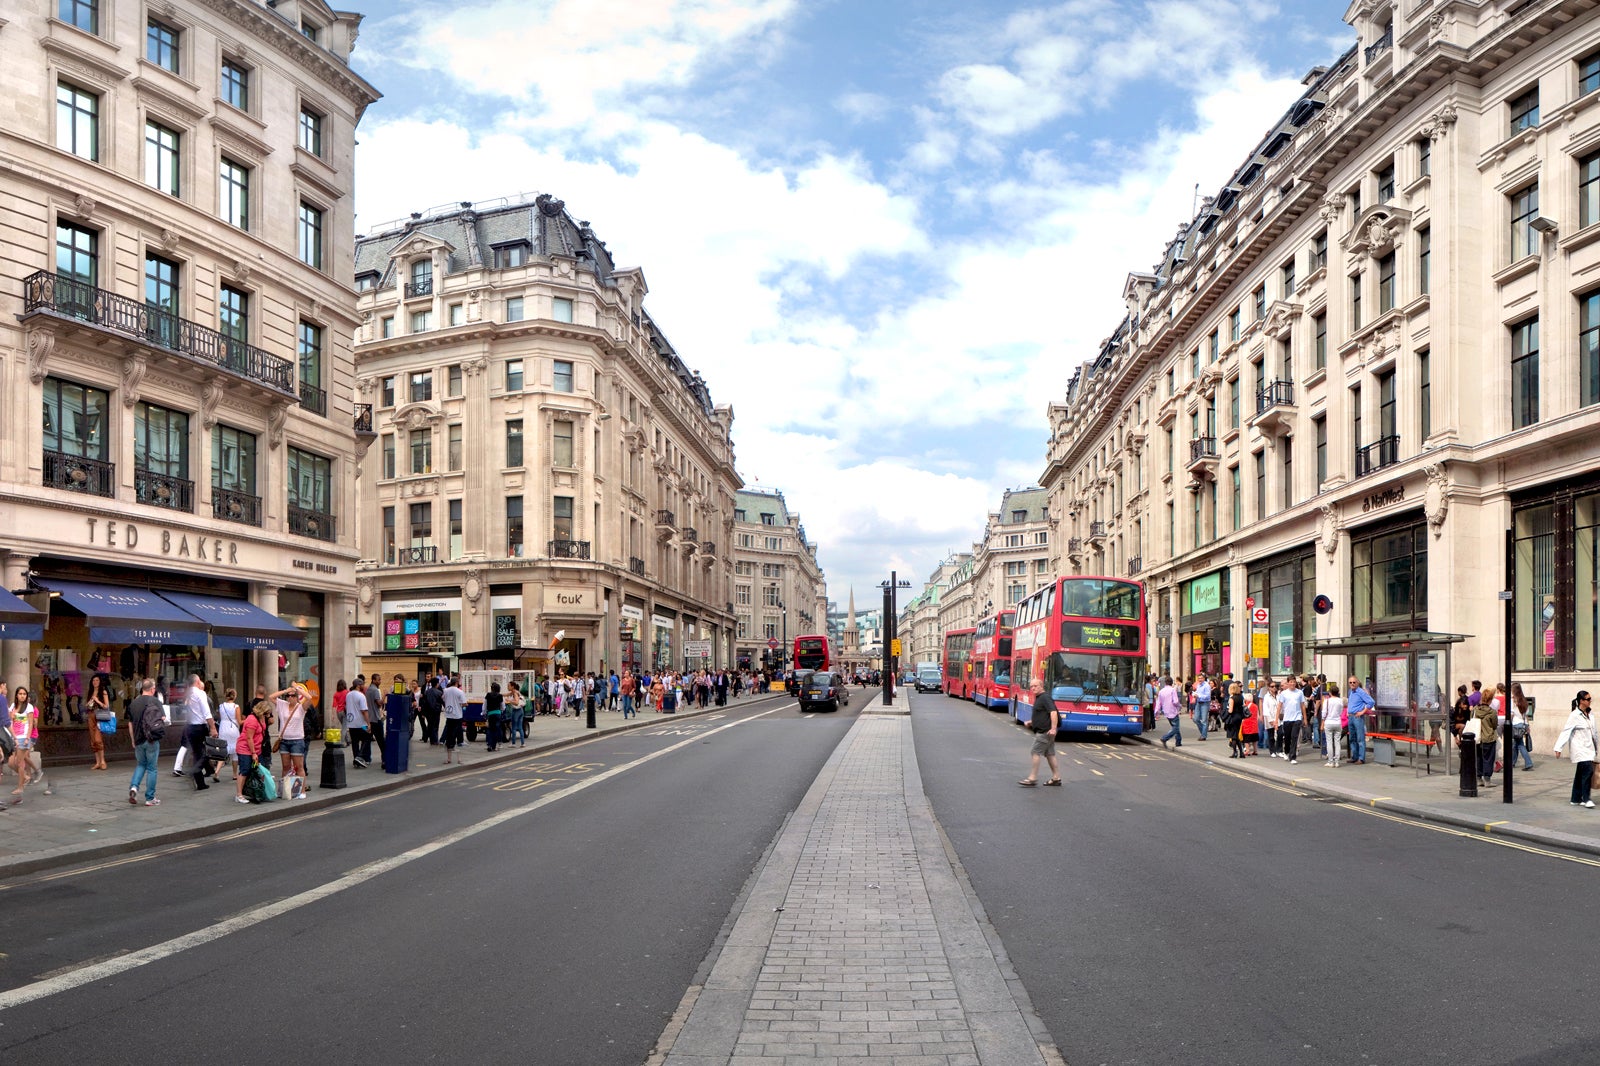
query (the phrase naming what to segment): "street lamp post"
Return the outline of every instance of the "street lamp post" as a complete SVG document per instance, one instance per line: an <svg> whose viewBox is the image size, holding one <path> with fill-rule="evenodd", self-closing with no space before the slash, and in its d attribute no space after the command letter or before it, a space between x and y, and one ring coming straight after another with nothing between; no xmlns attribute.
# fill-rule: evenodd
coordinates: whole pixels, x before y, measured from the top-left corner
<svg viewBox="0 0 1600 1066"><path fill-rule="evenodd" d="M895 651L895 642L897 638L898 622L896 614L896 589L901 588L910 588L911 582L898 580L896 571L891 571L891 579L881 584L884 592L884 612L883 633L884 661L882 697L884 706L892 705L895 681L898 673L898 656Z"/></svg>

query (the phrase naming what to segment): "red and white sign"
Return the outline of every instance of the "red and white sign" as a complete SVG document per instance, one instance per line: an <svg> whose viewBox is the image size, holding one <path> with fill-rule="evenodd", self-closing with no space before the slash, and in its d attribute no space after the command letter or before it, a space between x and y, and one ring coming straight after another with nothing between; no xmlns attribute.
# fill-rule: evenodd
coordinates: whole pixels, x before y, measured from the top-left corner
<svg viewBox="0 0 1600 1066"><path fill-rule="evenodd" d="M771 650L777 650L779 646L779 641L775 638L770 638L767 642L767 647Z"/></svg>
<svg viewBox="0 0 1600 1066"><path fill-rule="evenodd" d="M1264 607L1252 608L1250 614L1251 620L1254 625L1263 626L1267 625L1269 620L1269 614L1268 609Z"/></svg>
<svg viewBox="0 0 1600 1066"><path fill-rule="evenodd" d="M1253 596L1248 596L1245 601L1245 606L1249 609L1253 609L1255 606L1255 600Z"/></svg>

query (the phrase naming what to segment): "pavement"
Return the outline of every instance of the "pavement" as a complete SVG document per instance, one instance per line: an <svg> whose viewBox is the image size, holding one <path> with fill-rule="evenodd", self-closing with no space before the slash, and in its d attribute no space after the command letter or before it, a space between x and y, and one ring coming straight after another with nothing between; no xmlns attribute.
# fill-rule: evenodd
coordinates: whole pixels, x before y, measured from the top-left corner
<svg viewBox="0 0 1600 1066"><path fill-rule="evenodd" d="M353 769L346 750L346 788L336 790L319 788L323 744L314 741L306 758L309 793L304 801L281 800L261 805L236 805L230 770L220 769L220 783L202 791L194 788L190 780L171 775L177 744L163 742L157 787L158 807L143 807L144 787L141 783L138 805L128 805L127 793L134 767L131 759L112 760L107 771L96 771L87 765L44 766L48 796L35 781L17 806L11 793L18 781L8 766L0 778L0 879L178 842L189 842L248 826L360 800L431 779L467 772L490 763L562 748L605 733L660 725L665 716L644 709L637 718L624 719L620 712L597 711L595 730L587 729L584 717L539 716L527 725L526 745L487 751L482 738L456 750L459 760L445 765L443 745L430 747L412 739L407 772L388 774L375 765ZM780 693L738 698L734 707L787 698ZM678 712L678 719L728 711L715 706Z"/></svg>
<svg viewBox="0 0 1600 1066"><path fill-rule="evenodd" d="M1451 752L1447 771L1444 754L1433 757L1430 764L1420 756L1413 762L1399 753L1392 767L1372 762L1373 744L1368 740L1368 762L1327 767L1318 749L1302 740L1297 764L1270 757L1262 745L1257 756L1230 760L1226 738L1214 730L1206 742L1198 742L1193 721L1183 718L1183 746L1169 748L1175 755L1201 761L1310 794L1333 798L1418 819L1593 854L1600 854L1600 807L1587 809L1569 803L1574 767L1564 756L1534 752L1534 770L1525 772L1519 759L1512 777L1513 803L1503 803L1503 774L1496 773L1490 786L1478 788L1476 797L1461 797L1457 758ZM1139 739L1154 746L1166 729L1163 725Z"/></svg>

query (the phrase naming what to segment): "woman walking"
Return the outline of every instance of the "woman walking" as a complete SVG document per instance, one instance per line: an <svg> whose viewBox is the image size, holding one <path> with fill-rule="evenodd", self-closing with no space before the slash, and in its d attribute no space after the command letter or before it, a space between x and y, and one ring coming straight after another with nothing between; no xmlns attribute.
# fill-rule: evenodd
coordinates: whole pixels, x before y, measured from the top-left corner
<svg viewBox="0 0 1600 1066"><path fill-rule="evenodd" d="M1510 700L1511 728L1515 743L1514 754L1521 754L1524 760L1523 770L1530 770L1534 768L1531 752L1531 740L1530 725L1527 719L1528 702L1520 683L1514 682L1511 687Z"/></svg>
<svg viewBox="0 0 1600 1066"><path fill-rule="evenodd" d="M1486 787L1491 785L1496 764L1498 717L1495 701L1486 698L1476 708L1475 715L1479 721L1479 728L1477 746L1479 786Z"/></svg>
<svg viewBox="0 0 1600 1066"><path fill-rule="evenodd" d="M1570 803L1592 809L1596 806L1591 798L1592 780L1597 751L1600 747L1600 739L1591 715L1591 698L1588 690L1580 690L1572 702L1572 711L1555 745L1554 752L1559 757L1565 747L1568 751L1568 757L1574 765L1574 775Z"/></svg>
<svg viewBox="0 0 1600 1066"><path fill-rule="evenodd" d="M501 738L501 728L504 705L504 699L499 682L491 682L489 690L484 699L484 705L486 724L486 750L492 752L496 750Z"/></svg>
<svg viewBox="0 0 1600 1066"><path fill-rule="evenodd" d="M114 731L114 715L110 708L109 694L105 686L103 675L96 673L91 676L89 691L85 700L90 738L90 744L94 759L93 770L108 770L105 758L105 732L101 727L102 722L112 722Z"/></svg>
<svg viewBox="0 0 1600 1066"><path fill-rule="evenodd" d="M10 726L15 742L15 750L11 758L11 764L19 779L18 787L11 793L14 805L21 803L25 788L35 777L32 764L32 757L38 735L38 710L31 702L29 690L23 686L18 686L12 700L10 710ZM37 777L43 778L42 767Z"/></svg>
<svg viewBox="0 0 1600 1066"><path fill-rule="evenodd" d="M224 699L218 708L220 719L218 733L226 744L229 757L229 767L235 781L239 778L237 766L237 744L241 729L236 689L228 688L225 692Z"/></svg>
<svg viewBox="0 0 1600 1066"><path fill-rule="evenodd" d="M1325 765L1335 768L1339 766L1340 752L1339 748L1341 736L1346 726L1345 709L1345 701L1340 695L1337 683L1329 682L1323 699L1321 712L1324 732L1327 739L1327 758Z"/></svg>
<svg viewBox="0 0 1600 1066"><path fill-rule="evenodd" d="M1230 746L1230 758L1244 758L1244 749L1241 737L1241 731L1245 715L1242 688L1239 682L1235 681L1230 684L1226 698L1226 707L1223 718L1223 724Z"/></svg>

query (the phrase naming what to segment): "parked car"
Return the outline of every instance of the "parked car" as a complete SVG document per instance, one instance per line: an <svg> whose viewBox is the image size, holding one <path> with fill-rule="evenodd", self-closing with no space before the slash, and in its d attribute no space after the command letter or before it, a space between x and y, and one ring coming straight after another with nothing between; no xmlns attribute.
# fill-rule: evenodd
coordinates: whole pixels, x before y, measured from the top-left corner
<svg viewBox="0 0 1600 1066"><path fill-rule="evenodd" d="M849 705L849 690L847 682L842 674L828 671L818 671L809 674L801 680L799 694L800 707L802 711L819 710L837 711L841 705Z"/></svg>

